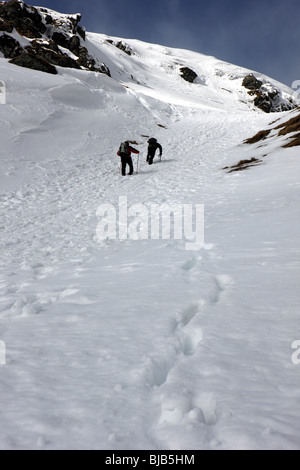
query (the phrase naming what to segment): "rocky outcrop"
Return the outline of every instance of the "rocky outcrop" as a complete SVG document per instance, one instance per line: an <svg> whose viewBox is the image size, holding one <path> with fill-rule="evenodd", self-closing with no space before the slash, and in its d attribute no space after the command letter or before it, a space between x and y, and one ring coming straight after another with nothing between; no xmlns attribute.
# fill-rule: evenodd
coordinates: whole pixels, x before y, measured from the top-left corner
<svg viewBox="0 0 300 470"><path fill-rule="evenodd" d="M133 52L132 48L123 41L115 41L108 39L107 38L107 42L112 45L116 47L125 53L130 56L134 53Z"/></svg>
<svg viewBox="0 0 300 470"><path fill-rule="evenodd" d="M41 16L36 8L27 6L22 2L15 0L0 3L0 15L1 19L0 26L0 30L11 32L15 29L21 35L30 38L40 38L46 31L46 27L42 20Z"/></svg>
<svg viewBox="0 0 300 470"><path fill-rule="evenodd" d="M11 0L7 2L0 2L0 52L14 64L53 74L57 73L56 66L80 69L85 69L105 74L110 76L110 72L107 66L91 56L84 44L85 38L85 29L78 24L81 19L81 14L69 15L61 15L44 8L28 6L23 1ZM15 32L24 38L21 45L17 39Z"/></svg>
<svg viewBox="0 0 300 470"><path fill-rule="evenodd" d="M244 79L242 85L246 88L250 90L256 90L260 89L263 84L263 82L258 80L253 74L248 74Z"/></svg>
<svg viewBox="0 0 300 470"><path fill-rule="evenodd" d="M44 58L42 56L36 55L30 51L31 52L23 52L19 55L11 60L10 62L16 65L23 67L53 74L57 74L56 68Z"/></svg>
<svg viewBox="0 0 300 470"><path fill-rule="evenodd" d="M193 70L187 67L181 67L180 70L180 76L185 80L190 83L194 83L195 80L198 76Z"/></svg>
<svg viewBox="0 0 300 470"><path fill-rule="evenodd" d="M264 83L256 78L253 74L248 74L244 79L242 84L245 88L249 90L248 93L249 95L255 97L253 102L255 106L267 113L289 111L294 109L298 106L290 99L286 99L282 97L282 92L270 83L268 82Z"/></svg>
<svg viewBox="0 0 300 470"><path fill-rule="evenodd" d="M19 42L9 35L4 33L0 37L0 50L3 54L5 58L13 58L21 54L22 50L21 46L20 46Z"/></svg>

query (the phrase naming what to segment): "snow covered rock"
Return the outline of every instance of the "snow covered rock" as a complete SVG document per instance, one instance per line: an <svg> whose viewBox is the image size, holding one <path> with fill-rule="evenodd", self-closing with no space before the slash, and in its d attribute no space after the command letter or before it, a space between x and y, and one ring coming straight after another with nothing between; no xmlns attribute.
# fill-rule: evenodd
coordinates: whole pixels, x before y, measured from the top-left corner
<svg viewBox="0 0 300 470"><path fill-rule="evenodd" d="M53 74L57 74L56 68L47 60L41 56L37 54L35 54L31 51L24 52L22 51L18 56L10 60L10 63L23 67L40 71Z"/></svg>
<svg viewBox="0 0 300 470"><path fill-rule="evenodd" d="M183 79L191 83L194 83L195 79L199 76L193 70L188 67L182 67L180 70L180 74Z"/></svg>
<svg viewBox="0 0 300 470"><path fill-rule="evenodd" d="M49 9L27 6L23 1L12 0L7 2L0 2L0 50L6 58L12 59L13 64L50 73L57 73L55 66L90 70L102 73L110 76L110 72L107 66L91 55L83 44L85 40L85 29L77 24L81 19L81 14L67 15L57 13Z"/></svg>
<svg viewBox="0 0 300 470"><path fill-rule="evenodd" d="M115 41L108 39L107 42L112 45L113 45L124 52L128 55L131 56L133 52L132 48L127 44L123 41Z"/></svg>
<svg viewBox="0 0 300 470"><path fill-rule="evenodd" d="M11 36L6 34L2 34L0 37L0 50L3 54L5 58L12 58L18 56L22 51L22 49L18 41Z"/></svg>
<svg viewBox="0 0 300 470"><path fill-rule="evenodd" d="M0 14L2 27L6 28L5 30L11 33L14 27L20 35L25 36L30 38L34 38L41 37L46 31L46 27L42 20L41 16L36 8L28 6L24 3L17 0L12 0L8 2L1 2L0 7ZM1 25L0 28L1 31Z"/></svg>
<svg viewBox="0 0 300 470"><path fill-rule="evenodd" d="M51 40L47 41L33 40L31 45L28 49L29 51L42 57L46 60L51 64L63 67L75 68L80 69L80 65L72 58L68 55L61 52L59 48L55 42Z"/></svg>
<svg viewBox="0 0 300 470"><path fill-rule="evenodd" d="M281 91L274 86L270 82L265 83L257 79L253 74L248 74L244 79L242 85L246 88L250 90L248 93L250 96L254 96L254 105L260 109L267 113L288 111L292 110L296 108L296 104L291 99L287 99L283 98Z"/></svg>
<svg viewBox="0 0 300 470"><path fill-rule="evenodd" d="M258 80L253 74L249 74L244 78L243 83L242 83L244 87L250 90L253 90L260 89L263 84L263 82Z"/></svg>

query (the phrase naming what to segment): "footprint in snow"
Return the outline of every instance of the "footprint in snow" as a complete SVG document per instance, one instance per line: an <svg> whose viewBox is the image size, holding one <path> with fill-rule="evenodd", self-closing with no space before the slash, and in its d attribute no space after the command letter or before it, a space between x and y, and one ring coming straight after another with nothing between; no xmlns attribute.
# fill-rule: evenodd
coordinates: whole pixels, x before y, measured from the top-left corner
<svg viewBox="0 0 300 470"><path fill-rule="evenodd" d="M180 394L174 390L172 392L163 394L159 398L161 408L160 412L159 425L166 425L199 424L204 424L211 427L217 423L217 403L214 397L213 393L208 392L195 395L187 390L183 390Z"/></svg>
<svg viewBox="0 0 300 470"><path fill-rule="evenodd" d="M175 330L179 327L183 327L189 324L192 320L202 309L206 302L202 299L198 300L200 301L191 304L179 314L174 326L174 330Z"/></svg>
<svg viewBox="0 0 300 470"><path fill-rule="evenodd" d="M212 302L217 303L220 301L223 294L229 286L233 284L233 282L232 278L228 275L217 275L214 280L216 285L216 289L214 295L213 293Z"/></svg>
<svg viewBox="0 0 300 470"><path fill-rule="evenodd" d="M188 325L179 335L183 354L186 356L191 356L195 353L198 346L201 342L203 339L203 332L201 328L190 325Z"/></svg>

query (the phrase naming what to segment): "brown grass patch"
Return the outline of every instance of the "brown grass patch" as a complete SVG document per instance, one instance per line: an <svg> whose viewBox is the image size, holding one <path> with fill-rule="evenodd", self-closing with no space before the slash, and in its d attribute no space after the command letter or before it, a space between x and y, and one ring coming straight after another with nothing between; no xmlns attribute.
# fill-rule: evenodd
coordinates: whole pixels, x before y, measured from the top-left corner
<svg viewBox="0 0 300 470"><path fill-rule="evenodd" d="M300 113L299 115L282 124L281 124L275 128L276 130L281 129L279 133L278 134L279 136L283 135L287 135L289 133L300 131Z"/></svg>
<svg viewBox="0 0 300 470"><path fill-rule="evenodd" d="M296 135L292 141L287 144L282 147L284 148L289 148L293 147L298 146L300 145L300 133Z"/></svg>
<svg viewBox="0 0 300 470"><path fill-rule="evenodd" d="M276 130L281 129L278 134L278 136L284 136L288 134L300 131L300 114L299 114L288 121L284 123L283 123L275 128ZM282 146L284 148L289 148L293 147L298 146L300 145L300 133L297 133L290 142Z"/></svg>
<svg viewBox="0 0 300 470"><path fill-rule="evenodd" d="M262 161L258 159L253 157L252 159L246 160L242 160L238 163L235 165L228 167L222 168L225 170L229 170L228 173L230 173L238 171L243 171L251 167L259 165Z"/></svg>
<svg viewBox="0 0 300 470"><path fill-rule="evenodd" d="M294 135L296 136L291 136L291 140L286 144L281 146L284 148L289 148L294 147L300 145L300 113L284 123L282 123L273 129L279 131L277 136L285 136L291 133L298 133ZM259 132L251 138L245 140L243 144L254 144L264 140L268 137L272 130L264 130ZM278 120L272 123L270 124L275 124ZM300 110L300 108L296 109ZM236 171L238 170L233 170Z"/></svg>
<svg viewBox="0 0 300 470"><path fill-rule="evenodd" d="M251 138L246 139L244 142L246 144L254 144L261 141L266 139L270 133L272 131L270 130L265 130L258 132L256 135Z"/></svg>

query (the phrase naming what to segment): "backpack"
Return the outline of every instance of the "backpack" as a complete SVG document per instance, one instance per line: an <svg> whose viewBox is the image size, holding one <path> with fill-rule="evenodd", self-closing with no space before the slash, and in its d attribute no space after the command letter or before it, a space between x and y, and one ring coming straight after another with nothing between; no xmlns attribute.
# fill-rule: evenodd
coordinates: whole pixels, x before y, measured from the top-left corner
<svg viewBox="0 0 300 470"><path fill-rule="evenodd" d="M119 155L122 156L128 156L129 144L128 142L125 142L121 143L119 150Z"/></svg>

